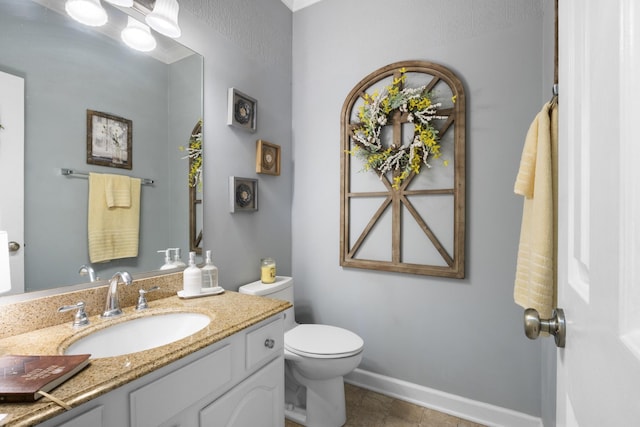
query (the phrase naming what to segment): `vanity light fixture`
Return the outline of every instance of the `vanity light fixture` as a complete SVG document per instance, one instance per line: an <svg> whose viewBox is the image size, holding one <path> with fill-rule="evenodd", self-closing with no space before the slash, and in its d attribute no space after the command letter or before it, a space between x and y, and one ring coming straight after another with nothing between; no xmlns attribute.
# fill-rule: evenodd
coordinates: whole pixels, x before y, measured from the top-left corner
<svg viewBox="0 0 640 427"><path fill-rule="evenodd" d="M161 34L172 38L176 38L180 37L181 33L180 27L178 25L178 20L179 6L177 0L156 0L153 11L146 16L146 23L153 29Z"/></svg>
<svg viewBox="0 0 640 427"><path fill-rule="evenodd" d="M105 0L108 2L114 5L124 7L132 7L134 2L132 1L134 0Z"/></svg>
<svg viewBox="0 0 640 427"><path fill-rule="evenodd" d="M152 51L156 46L156 41L151 32L149 27L143 23L130 16L128 18L128 23L126 28L122 30L121 37L125 44L133 49L145 52Z"/></svg>
<svg viewBox="0 0 640 427"><path fill-rule="evenodd" d="M106 11L102 6L99 0L67 0L65 4L65 9L68 15L77 21L85 25L97 27L106 24L108 20L108 16Z"/></svg>

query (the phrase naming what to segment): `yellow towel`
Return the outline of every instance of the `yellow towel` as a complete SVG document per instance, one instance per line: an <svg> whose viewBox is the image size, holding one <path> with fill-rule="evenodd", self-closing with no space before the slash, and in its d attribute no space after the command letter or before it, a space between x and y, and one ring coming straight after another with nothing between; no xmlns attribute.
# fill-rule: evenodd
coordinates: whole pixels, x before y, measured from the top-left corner
<svg viewBox="0 0 640 427"><path fill-rule="evenodd" d="M514 301L524 308L535 308L543 318L549 318L556 302L557 184L557 108L548 102L537 115L527 133L519 170L514 188L515 193L525 197L524 203L514 291Z"/></svg>
<svg viewBox="0 0 640 427"><path fill-rule="evenodd" d="M139 232L140 192L140 179L131 177L131 206L108 208L106 203L105 176L101 174L90 173L89 180L88 225L88 236L89 256L91 262L102 262L116 259L134 257L138 256Z"/></svg>
<svg viewBox="0 0 640 427"><path fill-rule="evenodd" d="M106 204L108 208L119 207L131 207L131 177L120 175L104 174L105 184Z"/></svg>

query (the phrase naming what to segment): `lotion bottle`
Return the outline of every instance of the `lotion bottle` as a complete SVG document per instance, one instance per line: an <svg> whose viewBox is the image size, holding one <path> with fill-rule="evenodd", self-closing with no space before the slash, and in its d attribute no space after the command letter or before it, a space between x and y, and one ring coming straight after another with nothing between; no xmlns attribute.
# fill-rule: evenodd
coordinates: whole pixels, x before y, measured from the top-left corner
<svg viewBox="0 0 640 427"><path fill-rule="evenodd" d="M212 264L211 251L207 249L206 254L206 258L205 265L202 267L203 281L202 287L205 289L209 289L218 287L218 268Z"/></svg>
<svg viewBox="0 0 640 427"><path fill-rule="evenodd" d="M188 267L184 269L183 274L183 289L185 294L190 296L200 294L202 286L202 271L196 265L195 260L196 252L189 252L189 263Z"/></svg>
<svg viewBox="0 0 640 427"><path fill-rule="evenodd" d="M170 256L170 249L167 249L163 250L159 250L156 252L160 253L164 252L165 254L164 263L160 268L160 270L165 270L177 268L176 267L173 263Z"/></svg>

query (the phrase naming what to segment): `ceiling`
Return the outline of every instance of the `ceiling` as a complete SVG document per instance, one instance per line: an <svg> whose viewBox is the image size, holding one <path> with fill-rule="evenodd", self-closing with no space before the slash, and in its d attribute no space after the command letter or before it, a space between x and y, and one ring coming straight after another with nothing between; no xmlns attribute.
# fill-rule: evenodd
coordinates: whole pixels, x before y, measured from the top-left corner
<svg viewBox="0 0 640 427"><path fill-rule="evenodd" d="M303 8L311 5L317 2L322 1L320 0L282 0L283 3L290 9L294 12Z"/></svg>

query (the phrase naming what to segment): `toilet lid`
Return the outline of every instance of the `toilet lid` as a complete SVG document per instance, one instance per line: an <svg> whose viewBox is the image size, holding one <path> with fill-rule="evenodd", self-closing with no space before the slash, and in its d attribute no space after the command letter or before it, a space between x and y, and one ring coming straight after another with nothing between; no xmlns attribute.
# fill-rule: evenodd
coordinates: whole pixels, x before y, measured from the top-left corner
<svg viewBox="0 0 640 427"><path fill-rule="evenodd" d="M312 357L347 357L358 353L362 350L364 342L359 336L352 332L338 327L326 325L304 324L295 327L285 333L285 348L291 352Z"/></svg>

